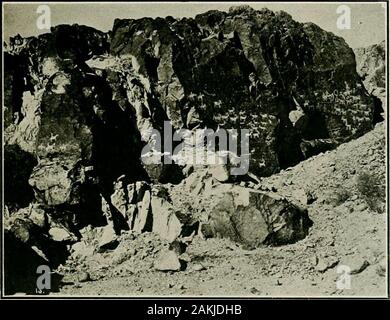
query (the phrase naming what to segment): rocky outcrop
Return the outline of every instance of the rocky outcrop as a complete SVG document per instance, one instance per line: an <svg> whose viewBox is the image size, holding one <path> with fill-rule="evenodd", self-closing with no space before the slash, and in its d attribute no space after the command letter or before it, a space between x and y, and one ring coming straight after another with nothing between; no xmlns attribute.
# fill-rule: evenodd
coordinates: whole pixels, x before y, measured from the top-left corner
<svg viewBox="0 0 390 320"><path fill-rule="evenodd" d="M385 60L385 41L380 42L382 43L372 45L368 47L362 48L358 48L354 50L356 58L357 66L357 70L358 74L362 77L364 84L366 88L371 94L380 99L382 107L380 110L385 110L386 102L386 84L385 75L386 71Z"/></svg>
<svg viewBox="0 0 390 320"><path fill-rule="evenodd" d="M294 205L280 196L240 187L227 188L224 186L215 189L214 205L210 210L208 221L202 225L202 232L207 236L213 236L226 237L238 242L245 244L249 247L254 248L264 244L269 244L278 245L291 243L299 240L305 238L311 225L311 222L305 210Z"/></svg>
<svg viewBox="0 0 390 320"><path fill-rule="evenodd" d="M13 111L14 121L6 129L6 141L10 144L17 144L26 152L33 155L38 161L29 178L29 183L33 188L37 202L52 207L71 207L72 211L80 213L80 224L93 222L94 218L81 216L87 211L99 211L99 197L112 193L112 183L119 175L124 174L137 179L142 177L142 169L138 169L139 159L131 156L141 147L138 133L127 110L122 110L115 100L113 102L110 86L106 81L94 73L85 63L89 58L107 51L107 35L92 28L77 25L69 26L53 27L50 33L35 38L25 39L8 54L4 64L12 69L12 62L16 59L20 62L13 73L20 77L19 82L23 82L25 86L10 85L11 91L18 90L23 93L20 107L13 101L5 101L6 107ZM12 91L11 96L17 94Z"/></svg>
<svg viewBox="0 0 390 320"><path fill-rule="evenodd" d="M149 79L150 89L158 99L156 107L148 110L159 110L163 108L174 127L192 127L199 125L215 128L219 126L227 128L249 128L251 132L251 170L257 174L268 175L284 167L297 163L304 157L300 145L301 140L331 139L336 144L354 136L360 135L373 126L373 100L366 92L356 72L354 54L343 39L326 32L313 24L298 24L285 12L275 13L266 9L257 11L245 6L234 8L227 13L212 11L197 16L193 19L164 19L116 20L113 28L110 53L122 57L131 56L135 67L142 76ZM288 115L298 109L308 117L304 126L295 127Z"/></svg>
<svg viewBox="0 0 390 320"><path fill-rule="evenodd" d="M374 98L367 92L357 72L354 54L344 40L312 24L300 24L284 12L273 12L267 9L256 11L247 6L232 7L228 12L209 11L194 18L116 19L111 31L105 33L86 26L64 25L53 27L50 33L24 39L19 36L12 38L9 49L4 56L4 115L6 154L5 201L11 214L23 228L9 229L13 237L30 234L30 228L62 246L80 240L79 230L88 225L104 229L100 249L107 250L118 244L117 239L122 229L138 233L152 231L170 244L199 230L209 236L226 236L250 246L290 243L303 238L307 234L310 223L305 210L272 193L255 190L236 186L241 180L255 182L258 176L268 176L313 155L330 149L371 129L377 120ZM158 156L172 157L172 164L143 163L140 158L142 148L154 139L152 129L162 130L167 120L174 129L248 129L250 136L250 175L232 178L225 166L212 167L185 165L164 149ZM204 151L195 144L189 146L194 154ZM42 243L26 242L26 246L42 247ZM231 154L237 157L243 149ZM29 205L40 210L29 210Z"/></svg>
<svg viewBox="0 0 390 320"><path fill-rule="evenodd" d="M267 244L277 245L296 242L306 236L312 223L308 216L307 211L304 206L294 204L273 192L259 190L260 185L250 187L234 185L227 183L221 183L212 176L212 171L197 171L191 175L180 184L174 187L171 192L174 206L183 212L190 211L200 224L200 232L206 237L226 237L252 248Z"/></svg>
<svg viewBox="0 0 390 320"><path fill-rule="evenodd" d="M11 91L6 96L6 118L13 118L18 123L27 118L38 127L39 111L38 104L56 103L54 96L67 95L66 86L76 90L72 95L80 96L79 104L91 105L92 110L84 112L86 118L95 116L96 121L104 122L109 110L115 123L121 117L128 130L133 127L132 139L136 139L138 132L145 142L149 141L151 128L161 129L164 120L169 120L174 128L219 127L234 129L247 128L251 134L251 171L259 175L268 175L302 160L306 156L301 147L303 139L317 144L317 139L331 139L329 147L361 134L373 127L374 105L372 97L367 94L357 73L353 52L342 39L324 31L314 24L301 24L296 22L285 12L275 12L265 9L257 11L247 6L233 7L229 12L209 11L192 19L152 18L116 20L112 31L105 34L91 28L76 25L54 27L52 32L38 37L20 40L6 56L7 80ZM33 141L39 130L31 128L10 136L9 142L22 144L27 131ZM144 167L155 181L167 179L154 167ZM305 120L297 123L292 113L300 111ZM49 86L51 94L38 92L38 88ZM21 123L12 129L25 128L26 124ZM51 118L51 114L42 113L43 117ZM71 111L80 116L78 109ZM110 109L110 103L117 106ZM77 65L76 70L68 71ZM114 133L112 139L118 138Z"/></svg>

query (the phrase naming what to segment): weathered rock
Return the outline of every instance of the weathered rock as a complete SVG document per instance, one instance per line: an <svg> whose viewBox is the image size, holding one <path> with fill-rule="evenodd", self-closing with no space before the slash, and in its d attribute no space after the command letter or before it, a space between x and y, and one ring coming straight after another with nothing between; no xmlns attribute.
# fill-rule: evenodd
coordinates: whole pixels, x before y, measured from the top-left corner
<svg viewBox="0 0 390 320"><path fill-rule="evenodd" d="M380 42L382 43L372 45L368 47L362 48L358 48L354 50L356 58L356 66L358 74L362 77L365 86L368 91L373 95L379 98L381 102L381 106L378 105L377 108L378 114L386 110L386 78L385 51L386 53L385 45L385 41Z"/></svg>
<svg viewBox="0 0 390 320"><path fill-rule="evenodd" d="M32 204L28 209L29 213L28 214L29 219L36 225L41 228L44 229L47 227L48 223L48 219L45 210L38 205L34 204Z"/></svg>
<svg viewBox="0 0 390 320"><path fill-rule="evenodd" d="M175 127L201 125L220 126L233 128L246 127L251 129L253 150L251 160L257 174L268 174L276 171L281 167L295 163L302 157L299 145L301 137L309 140L325 138L340 139L362 133L372 127L372 99L367 96L356 72L353 52L342 39L333 36L312 24L303 25L296 22L285 12L275 12L265 9L258 11L248 8L233 9L228 13L212 11L180 21L165 19L115 20L110 52L124 57L130 53L133 57L133 68L152 82L156 82L160 98L153 107L148 103L149 114L145 117L153 120L153 113L161 111L159 104L167 110L167 116ZM289 112L298 109L306 115L293 120L293 126L288 119ZM361 106L358 115L351 117L351 104ZM337 106L330 104L333 96L339 100ZM223 68L218 61L225 61ZM352 99L340 99L347 95ZM211 70L213 77L206 76ZM330 74L336 75L329 81ZM338 61L337 66L332 61Z"/></svg>
<svg viewBox="0 0 390 320"><path fill-rule="evenodd" d="M303 205L309 205L313 203L316 199L316 197L310 192L303 189L297 189L292 192L292 197L297 200Z"/></svg>
<svg viewBox="0 0 390 320"><path fill-rule="evenodd" d="M168 191L163 188L156 188L152 190L148 184L140 181L135 183L126 184L124 177L122 180L115 183L114 192L111 197L111 203L121 214L127 221L129 229L137 232L152 231L159 235L163 239L172 242L181 234L182 227L182 223L176 215L173 205L169 201Z"/></svg>
<svg viewBox="0 0 390 320"><path fill-rule="evenodd" d="M205 268L202 264L199 263L197 264L192 265L191 269L194 271L201 271L206 270L206 266Z"/></svg>
<svg viewBox="0 0 390 320"><path fill-rule="evenodd" d="M10 229L11 231L17 239L24 243L33 243L35 239L33 238L39 235L39 229L36 228L31 220L27 218L24 219L18 218L13 221L13 222Z"/></svg>
<svg viewBox="0 0 390 320"><path fill-rule="evenodd" d="M120 264L124 262L134 256L137 252L134 248L128 248L124 246L119 245L115 250L113 253L113 257L112 260L114 264Z"/></svg>
<svg viewBox="0 0 390 320"><path fill-rule="evenodd" d="M71 254L72 252L73 256L79 259L84 259L87 257L91 257L97 250L92 246L87 245L85 242L86 241L80 241L72 245L71 250Z"/></svg>
<svg viewBox="0 0 390 320"><path fill-rule="evenodd" d="M157 259L154 264L154 268L159 271L180 271L181 267L181 264L179 259L177 255L173 251L165 250L166 251L162 251Z"/></svg>
<svg viewBox="0 0 390 320"><path fill-rule="evenodd" d="M229 172L227 167L223 165L215 165L209 169L211 172L212 177L214 178L220 182L227 182L229 179Z"/></svg>
<svg viewBox="0 0 390 320"><path fill-rule="evenodd" d="M315 268L316 270L320 272L324 272L329 268L327 262L322 259L320 260L319 260Z"/></svg>
<svg viewBox="0 0 390 320"><path fill-rule="evenodd" d="M99 240L99 244L98 245L100 250L113 249L118 245L117 236L114 230L114 228L112 224L108 224L108 225L102 228L102 232L101 236Z"/></svg>
<svg viewBox="0 0 390 320"><path fill-rule="evenodd" d="M350 273L351 275L358 274L364 271L370 264L367 260L360 256L354 255L352 255L347 257L342 260L342 265L344 265L350 268Z"/></svg>
<svg viewBox="0 0 390 320"><path fill-rule="evenodd" d="M334 267L339 263L339 259L334 257L329 257L331 258L323 259L319 259L317 264L315 267L316 270L322 273L329 269Z"/></svg>
<svg viewBox="0 0 390 320"><path fill-rule="evenodd" d="M142 201L138 203L138 210L137 214L135 218L134 225L133 229L138 232L140 232L147 231L151 229L150 221L151 217L151 193L149 190L145 190L142 200Z"/></svg>
<svg viewBox="0 0 390 320"><path fill-rule="evenodd" d="M153 196L151 202L151 208L153 215L153 224L152 231L158 234L162 239L172 242L178 238L182 231L182 223L176 215L173 205L166 200L160 197Z"/></svg>
<svg viewBox="0 0 390 320"><path fill-rule="evenodd" d="M290 203L284 198L271 194L240 187L230 186L217 186L210 197L209 214L208 221L202 224L202 231L205 235L227 237L235 241L256 247L266 243L273 244L282 244L291 243L304 238L307 234L311 223L306 211Z"/></svg>
<svg viewBox="0 0 390 320"><path fill-rule="evenodd" d="M7 126L6 143L19 145L22 150L31 154L39 159L29 179L37 201L52 208L65 207L78 214L77 224L88 224L101 225L105 221L99 206L100 192L110 193L113 181L120 175L127 173L128 177L143 176L138 158L131 157L141 146L137 131L127 110L122 110L117 101L111 100L110 87L103 74L96 74L84 64L84 61L107 51L107 34L88 27L75 25L73 26L58 26L52 29L50 33L34 38L24 39L21 44L15 44L7 56L7 61L10 75L7 79L12 87L7 97L6 108L19 118ZM30 168L27 159L25 169ZM19 204L24 205L22 197Z"/></svg>
<svg viewBox="0 0 390 320"><path fill-rule="evenodd" d="M51 161L42 161L33 171L29 180L30 185L34 188L36 198L41 202L47 205L52 206L64 204L74 205L80 202L80 196L79 189L84 180L82 169L78 164L71 160L62 159L55 159Z"/></svg>
<svg viewBox="0 0 390 320"><path fill-rule="evenodd" d="M50 228L48 232L54 241L73 241L77 240L69 231L64 228L54 227L52 228Z"/></svg>
<svg viewBox="0 0 390 320"><path fill-rule="evenodd" d="M107 108L93 98L101 92L108 93L107 88L98 83L105 83L113 91L113 102L124 112L123 117L134 121L141 136L153 127L161 129L163 120L170 120L175 128L198 126L240 128L245 127L251 130L252 170L259 175L268 175L302 160L301 140L334 139L335 143L363 133L371 128L374 120L372 99L366 93L356 72L353 52L342 39L326 32L314 25L297 23L286 12L275 12L265 9L257 11L249 7L237 7L227 13L212 11L201 14L192 19L145 19L116 20L108 42L108 35L91 28L76 25L68 26L63 25L52 28L51 33L34 38L22 39L22 45L13 46L7 56L7 81L15 86L7 94L6 107L12 117L12 101L19 101L14 109L18 112L22 104L30 105L28 114L34 115L34 110L41 110L42 116L31 116L28 123L37 123L51 131L45 117L53 118L58 113L56 105L66 104L69 108L61 108L80 114L67 100L68 92L78 85L90 110L80 117L81 126L71 135L72 117L63 117L61 123L52 122L64 129L52 134L59 134L59 144L65 151L74 149L72 137L85 141L84 152L88 154L88 132L83 119L93 112L103 122L109 119ZM294 117L292 124L289 115L301 109L305 116ZM29 69L33 71L30 79L22 86L23 78ZM62 131L71 130L66 135L67 144L60 143ZM54 106L52 113L44 106L49 99ZM33 126L28 135L35 136L37 126ZM80 65L87 60L91 71ZM27 93L32 87L37 88L32 96ZM14 141L23 145L23 135ZM155 176L158 168L150 169L151 176ZM357 105L360 112L351 114ZM43 152L47 147L44 143L40 148ZM117 178L108 173L111 180ZM94 72L96 77L89 77ZM79 69L71 71L74 66Z"/></svg>
<svg viewBox="0 0 390 320"><path fill-rule="evenodd" d="M91 281L91 277L89 273L84 271L85 272L80 272L78 275L78 281L82 283L85 282Z"/></svg>

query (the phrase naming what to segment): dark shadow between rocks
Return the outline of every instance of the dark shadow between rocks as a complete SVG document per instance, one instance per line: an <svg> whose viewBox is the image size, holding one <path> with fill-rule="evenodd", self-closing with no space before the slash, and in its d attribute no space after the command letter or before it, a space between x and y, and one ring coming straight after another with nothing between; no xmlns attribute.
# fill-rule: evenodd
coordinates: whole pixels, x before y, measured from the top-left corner
<svg viewBox="0 0 390 320"><path fill-rule="evenodd" d="M32 187L29 185L28 180L33 169L36 166L37 162L36 158L31 154L22 150L18 145L6 145L4 148L4 196L5 204L10 207L11 211L13 209L25 207L34 199L34 193Z"/></svg>
<svg viewBox="0 0 390 320"><path fill-rule="evenodd" d="M9 232L6 231L4 235L4 275L5 295L12 295L16 293L24 293L29 295L40 294L37 290L37 280L40 274L37 273L37 268L42 265L48 265L52 271L56 266L49 262L42 257L28 245L15 237ZM59 285L62 277L60 275L51 273L51 285L50 292L59 292ZM59 256L59 251L54 250L54 256Z"/></svg>

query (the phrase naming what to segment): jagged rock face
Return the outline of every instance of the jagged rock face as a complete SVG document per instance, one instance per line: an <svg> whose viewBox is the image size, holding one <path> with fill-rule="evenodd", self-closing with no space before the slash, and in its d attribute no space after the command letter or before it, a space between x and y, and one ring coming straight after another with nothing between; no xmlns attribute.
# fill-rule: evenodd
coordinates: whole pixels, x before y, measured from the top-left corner
<svg viewBox="0 0 390 320"><path fill-rule="evenodd" d="M141 136L152 127L160 128L164 120L169 119L175 128L200 126L234 128L247 128L251 130L251 171L261 175L268 175L301 160L304 156L300 146L302 140L331 139L339 142L364 132L373 127L373 99L366 93L356 72L353 52L342 39L324 31L315 25L297 23L285 12L275 12L265 9L257 11L245 6L231 9L228 13L212 11L199 15L194 19L185 18L178 20L171 18L116 20L109 36L91 28L80 26L59 26L52 29L52 33L28 39L12 58L26 60L16 71L8 73L7 82L20 81L20 75L26 75L28 70L32 70L31 81L23 81L32 87L53 77L54 84L66 80L66 74L60 74L66 65L80 64L89 59L108 52L112 55L100 60L110 60L113 64L97 67L89 64L94 71L109 84L114 100L136 124ZM296 109L302 110L307 119L304 126L296 127L288 115ZM9 92L6 99L17 99L18 94Z"/></svg>
<svg viewBox="0 0 390 320"><path fill-rule="evenodd" d="M284 12L274 13L266 9L256 11L247 7L237 7L228 13L212 11L197 16L193 19L163 19L115 20L110 49L111 54L122 56L131 55L137 71L149 80L150 90L158 99L155 110L162 107L175 127L193 127L199 124L207 127L246 128L251 129L251 171L261 175L268 175L279 169L296 163L304 157L300 146L301 140L332 139L336 144L353 136L359 135L373 127L373 99L367 94L355 69L354 54L344 40L329 33L312 24L299 24ZM300 108L307 117L306 125L297 129L289 119L289 113Z"/></svg>
<svg viewBox="0 0 390 320"><path fill-rule="evenodd" d="M289 203L286 199L264 192L237 187L233 188L224 186L215 189L215 193L214 204L210 210L210 214L207 222L202 225L202 231L207 236L213 236L226 237L252 247L257 247L263 244L271 244L276 245L292 243L306 237L311 223L306 211Z"/></svg>
<svg viewBox="0 0 390 320"><path fill-rule="evenodd" d="M92 28L74 25L54 27L51 33L26 40L7 55L9 63L5 63L11 70L9 78L11 90L5 103L13 122L6 129L6 143L18 145L26 152L39 159L28 180L35 193L36 200L46 206L55 207L60 211L65 207L79 214L81 224L95 222L104 220L100 207L100 195L109 196L112 192L112 182L123 173L135 180L144 178L138 157L132 156L140 152L140 137L130 110L122 110L118 102L112 99L112 91L106 79L95 73L84 62L90 58L107 50L107 35ZM14 97L18 92L22 94L17 101Z"/></svg>
<svg viewBox="0 0 390 320"><path fill-rule="evenodd" d="M187 19L176 20L172 18L116 20L112 30L107 34L88 27L74 25L53 27L50 33L12 43L11 48L4 56L5 82L5 141L7 145L16 145L34 159L17 178L27 195L31 193L27 181L33 189L36 201L48 217L49 223L42 231L48 238L67 239L67 233L89 224L97 226L109 223L109 235L113 236L124 228L138 232L153 231L170 242L195 230L198 223L209 224L210 234L220 233L254 246L269 241L276 244L292 242L305 236L307 231L305 212L285 201L257 192L250 192L248 205L237 208L230 202L234 192L226 191L219 182L231 182L229 175L214 172L215 179L190 182L195 176L179 173L177 164L157 166L140 164L141 148L149 141L151 128L162 129L166 119L176 128L250 129L250 171L258 175L270 175L307 157L335 146L372 128L375 119L373 99L367 93L356 70L353 52L344 41L312 24L297 24L287 13L264 10L257 11L244 6L231 9L228 13L212 11ZM200 204L193 198L184 203L180 196L184 189L167 190L168 195L155 189L154 183L180 182L185 176L194 189L188 192L194 197L201 196ZM216 184L216 188L232 195L220 201L204 192ZM6 193L6 204L20 202L10 211L27 205L32 199L14 199ZM222 212L219 207L207 207L210 202L214 205L233 206L237 211ZM240 228L253 218L258 220L255 229ZM223 220L220 215L227 214L229 222L218 227L213 221ZM268 220L278 216L280 228ZM201 213L208 209L212 211L206 218ZM234 235L224 231L239 228ZM263 214L271 209L271 217Z"/></svg>
<svg viewBox="0 0 390 320"><path fill-rule="evenodd" d="M213 171L205 170L192 173L180 184L172 188L171 195L173 205L181 212L191 211L193 216L200 224L200 230L205 237L226 237L252 248L258 247L265 244L277 245L295 242L306 237L312 224L304 207L294 204L275 193L261 191L246 187L225 183L220 183L213 175Z"/></svg>
<svg viewBox="0 0 390 320"><path fill-rule="evenodd" d="M382 106L381 111L385 110L384 106L386 106L386 83L385 74L386 70L385 61L385 41L380 42L382 43L372 45L368 47L355 49L355 53L357 66L357 70L358 74L362 77L364 84L367 90L373 95L380 99Z"/></svg>
<svg viewBox="0 0 390 320"><path fill-rule="evenodd" d="M311 24L305 24L304 28L314 46L315 52L313 59L312 70L310 76L307 80L306 95L310 97L310 100L304 102L304 109L306 109L309 116L313 111L316 116L311 117L316 125L311 128L310 135L315 135L314 131L320 131L324 130L327 134L316 138L333 138L337 140L345 141L349 137L356 137L373 128L374 116L374 104L373 97L368 95L356 71L356 64L353 51L345 42L342 38L337 37L330 33L325 32L315 25Z"/></svg>
<svg viewBox="0 0 390 320"><path fill-rule="evenodd" d="M116 223L115 228L118 220L127 223L126 229L141 233L147 231L157 233L162 239L172 243L182 235L187 235L197 228L196 220L191 218L191 214L187 212L181 212L175 209L175 205L169 195L169 191L165 188L161 186L152 187L147 183L143 182L129 183L124 178L115 183L114 188L114 192L111 196L109 203L104 202L103 205L105 213ZM115 218L119 214L120 218Z"/></svg>

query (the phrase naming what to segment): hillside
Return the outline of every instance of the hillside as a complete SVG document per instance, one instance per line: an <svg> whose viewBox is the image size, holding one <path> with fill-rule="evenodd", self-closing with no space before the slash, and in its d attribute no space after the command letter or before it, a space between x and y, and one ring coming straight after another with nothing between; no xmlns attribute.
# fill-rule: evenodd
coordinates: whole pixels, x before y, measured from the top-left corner
<svg viewBox="0 0 390 320"><path fill-rule="evenodd" d="M4 55L4 173L5 285L7 294L36 292L36 266L45 264L58 271L51 292L90 294L304 294L335 294L335 268L349 258L357 261L347 262L356 274L356 287L342 293L382 295L385 280L379 264L384 255L385 223L385 133L382 104L359 75L354 52L343 39L311 23L299 24L286 12L237 6L227 12L209 11L192 18L167 18L116 19L111 30L107 33L82 25L57 25L45 34L30 38L12 37ZM372 80L371 73L383 72L367 59L358 66ZM210 134L214 141L191 139L198 134Z"/></svg>
<svg viewBox="0 0 390 320"><path fill-rule="evenodd" d="M335 296L340 295L355 296L386 296L386 227L385 200L386 173L385 126L381 124L361 138L345 144L332 151L319 155L285 171L261 181L261 188L270 188L307 207L313 225L308 236L297 243L278 247L266 246L251 250L226 239L206 239L196 236L180 257L188 263L184 271L163 273L152 268L161 251L168 246L150 233L139 235L129 232L123 234L119 246L111 252L91 255L93 245L76 248L70 259L61 270L66 275L64 281L70 283L60 289L59 294L100 295L221 295L266 296ZM337 271L341 265L349 266L351 273L351 289L337 290L336 282L340 275ZM370 195L363 191L362 183L373 189ZM93 281L83 282L86 271ZM307 195L311 196L313 203L307 204Z"/></svg>

